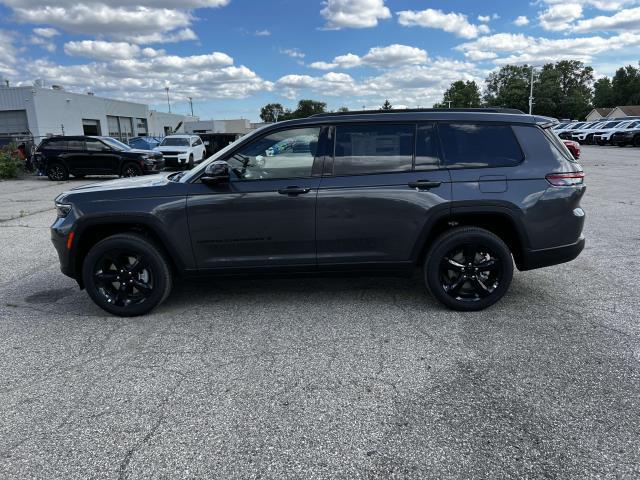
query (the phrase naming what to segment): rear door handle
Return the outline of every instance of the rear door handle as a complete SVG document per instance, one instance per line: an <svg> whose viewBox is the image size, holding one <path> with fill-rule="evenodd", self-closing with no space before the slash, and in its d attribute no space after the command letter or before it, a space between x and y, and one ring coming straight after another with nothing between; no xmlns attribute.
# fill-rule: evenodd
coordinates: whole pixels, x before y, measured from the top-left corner
<svg viewBox="0 0 640 480"><path fill-rule="evenodd" d="M421 190L426 190L439 187L442 183L443 182L437 181L419 180L417 181L409 182L408 185L411 188L415 188Z"/></svg>
<svg viewBox="0 0 640 480"><path fill-rule="evenodd" d="M295 186L289 186L278 190L278 194L288 195L292 196L297 195L309 193L311 189L310 188L306 188Z"/></svg>

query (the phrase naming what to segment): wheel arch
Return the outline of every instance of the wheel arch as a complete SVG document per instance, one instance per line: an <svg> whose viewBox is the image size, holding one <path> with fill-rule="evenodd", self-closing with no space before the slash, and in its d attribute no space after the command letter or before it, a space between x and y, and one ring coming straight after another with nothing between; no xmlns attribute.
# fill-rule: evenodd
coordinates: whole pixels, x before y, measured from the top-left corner
<svg viewBox="0 0 640 480"><path fill-rule="evenodd" d="M419 244L418 255L414 257L417 264L422 265L431 246L435 239L450 229L461 226L473 226L485 229L493 233L503 240L512 252L516 265L519 269L523 264L523 258L529 246L529 242L523 222L518 216L522 213L514 212L513 208L502 205L462 205L452 207L449 215L439 215L426 225Z"/></svg>
<svg viewBox="0 0 640 480"><path fill-rule="evenodd" d="M164 233L161 227L156 224L157 220L141 215L126 216L102 217L83 221L75 230L75 241L72 253L73 262L72 269L76 280L82 289L84 287L82 279L82 270L85 259L90 249L98 242L113 235L121 233L136 233L150 240L161 249L169 261L173 273L179 276L185 269L185 263Z"/></svg>

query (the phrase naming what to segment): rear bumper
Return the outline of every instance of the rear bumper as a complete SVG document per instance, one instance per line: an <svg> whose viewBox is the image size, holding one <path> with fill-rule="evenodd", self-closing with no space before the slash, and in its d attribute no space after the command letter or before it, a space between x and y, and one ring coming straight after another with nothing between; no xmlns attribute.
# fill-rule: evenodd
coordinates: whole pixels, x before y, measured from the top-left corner
<svg viewBox="0 0 640 480"><path fill-rule="evenodd" d="M568 262L577 258L584 248L585 244L585 238L582 234L576 243L559 247L539 250L528 250L523 253L519 268L519 270L530 270Z"/></svg>

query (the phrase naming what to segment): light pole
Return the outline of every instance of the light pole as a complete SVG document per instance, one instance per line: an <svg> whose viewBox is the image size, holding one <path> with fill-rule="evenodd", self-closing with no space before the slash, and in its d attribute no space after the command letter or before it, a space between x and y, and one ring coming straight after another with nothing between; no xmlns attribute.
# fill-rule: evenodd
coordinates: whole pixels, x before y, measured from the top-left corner
<svg viewBox="0 0 640 480"><path fill-rule="evenodd" d="M169 93L169 86L166 86L165 89L167 97L168 106L168 110L170 114L171 113L171 109Z"/></svg>
<svg viewBox="0 0 640 480"><path fill-rule="evenodd" d="M189 100L191 113L192 118L194 116L193 105L192 97L190 96L186 98L190 99Z"/></svg>
<svg viewBox="0 0 640 480"><path fill-rule="evenodd" d="M451 105L452 101L450 100L447 101L448 105L449 110L451 107Z"/></svg>
<svg viewBox="0 0 640 480"><path fill-rule="evenodd" d="M534 101L533 92L534 78L534 74L536 66L532 65L531 68L530 88L529 105L529 115L533 114L532 113L533 105Z"/></svg>

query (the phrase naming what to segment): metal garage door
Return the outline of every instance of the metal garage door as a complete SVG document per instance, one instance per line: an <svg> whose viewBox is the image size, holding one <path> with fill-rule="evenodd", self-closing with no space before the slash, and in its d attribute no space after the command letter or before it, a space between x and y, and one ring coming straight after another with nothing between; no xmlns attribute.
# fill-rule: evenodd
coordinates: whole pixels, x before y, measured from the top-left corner
<svg viewBox="0 0 640 480"><path fill-rule="evenodd" d="M29 132L27 119L26 110L10 110L8 111L0 111L0 134L24 134Z"/></svg>

